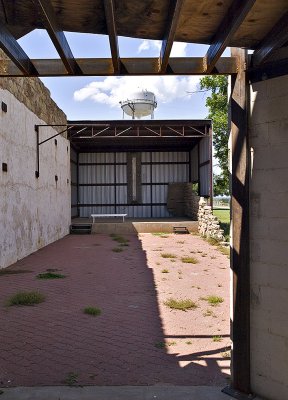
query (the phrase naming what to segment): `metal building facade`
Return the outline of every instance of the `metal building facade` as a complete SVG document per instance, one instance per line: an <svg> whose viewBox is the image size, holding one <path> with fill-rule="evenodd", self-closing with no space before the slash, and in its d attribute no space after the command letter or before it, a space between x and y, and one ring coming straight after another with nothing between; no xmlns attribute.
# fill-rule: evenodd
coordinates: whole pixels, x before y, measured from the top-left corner
<svg viewBox="0 0 288 400"><path fill-rule="evenodd" d="M108 124L99 124L96 128L91 124L77 126L78 131L74 134L75 125L71 128L70 139L73 150L71 151L72 217L89 217L93 214L120 214L125 213L131 218L157 218L172 217L167 209L167 202L168 184L173 183L185 183L189 182L198 184L198 194L207 197L211 196L211 152L211 122L205 121L193 127L193 121L178 122L172 121L167 122L149 121L115 121ZM131 163L134 158L137 165L137 172L135 176L137 189L137 198L132 199L132 180Z"/></svg>
<svg viewBox="0 0 288 400"><path fill-rule="evenodd" d="M88 217L93 213L127 213L128 217L137 218L160 217L170 217L166 207L167 199L168 183L183 182L189 182L189 152L140 152L141 166L141 199L138 204L131 204L128 200L128 190L127 157L129 153L121 152L108 152L106 153L79 153L79 198L78 205L80 217Z"/></svg>

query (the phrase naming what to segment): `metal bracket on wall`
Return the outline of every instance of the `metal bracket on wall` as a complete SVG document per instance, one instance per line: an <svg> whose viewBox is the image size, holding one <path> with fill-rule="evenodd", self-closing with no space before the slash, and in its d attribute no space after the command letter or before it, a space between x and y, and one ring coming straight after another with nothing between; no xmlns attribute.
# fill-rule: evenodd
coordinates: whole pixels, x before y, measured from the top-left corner
<svg viewBox="0 0 288 400"><path fill-rule="evenodd" d="M40 174L40 149L39 151L40 145L41 145L45 143L66 132L74 126L69 126L69 127L64 125L65 127L65 129L58 133L44 140L40 141L39 136L39 131L41 127L45 127L50 126L52 125L35 125L36 139L36 166L35 177L38 178L39 178ZM55 145L57 143L56 141ZM58 125L61 126L63 125Z"/></svg>

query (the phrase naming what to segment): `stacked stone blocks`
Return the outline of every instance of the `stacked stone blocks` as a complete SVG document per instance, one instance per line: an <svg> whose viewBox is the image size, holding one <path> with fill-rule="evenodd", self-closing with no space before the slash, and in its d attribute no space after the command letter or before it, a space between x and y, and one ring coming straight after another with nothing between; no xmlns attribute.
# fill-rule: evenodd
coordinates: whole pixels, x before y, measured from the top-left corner
<svg viewBox="0 0 288 400"><path fill-rule="evenodd" d="M216 216L214 216L211 206L208 206L207 203L203 197L201 197L199 202L198 221L198 230L201 236L205 237L212 238L220 242L225 242L225 239L223 235L223 231L220 226L220 224Z"/></svg>

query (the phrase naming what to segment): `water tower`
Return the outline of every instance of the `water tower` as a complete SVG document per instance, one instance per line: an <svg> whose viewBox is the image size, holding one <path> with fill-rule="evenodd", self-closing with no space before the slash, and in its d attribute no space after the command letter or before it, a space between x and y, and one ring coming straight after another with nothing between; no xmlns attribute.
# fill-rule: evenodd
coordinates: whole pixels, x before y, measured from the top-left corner
<svg viewBox="0 0 288 400"><path fill-rule="evenodd" d="M154 110L157 106L156 98L153 92L145 90L139 90L131 95L131 99L128 99L124 101L120 101L121 107L123 111L123 120L124 118L124 113L132 117L132 119L139 118L151 115L151 119L154 119Z"/></svg>

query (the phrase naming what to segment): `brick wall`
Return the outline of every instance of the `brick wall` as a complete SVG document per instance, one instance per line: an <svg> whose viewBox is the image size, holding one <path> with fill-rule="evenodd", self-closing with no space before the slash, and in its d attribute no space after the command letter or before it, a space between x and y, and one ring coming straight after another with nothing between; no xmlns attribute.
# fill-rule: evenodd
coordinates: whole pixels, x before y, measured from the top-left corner
<svg viewBox="0 0 288 400"><path fill-rule="evenodd" d="M288 398L288 250L288 100L288 76L269 80L252 85L251 92L250 140L252 161L250 190L251 194L250 228L251 246L251 371L252 390L259 395L272 400L283 400Z"/></svg>

